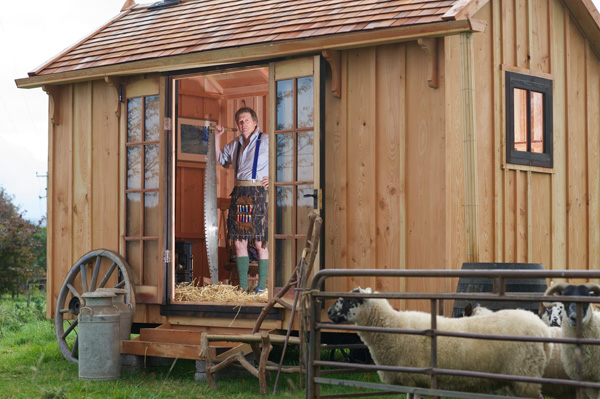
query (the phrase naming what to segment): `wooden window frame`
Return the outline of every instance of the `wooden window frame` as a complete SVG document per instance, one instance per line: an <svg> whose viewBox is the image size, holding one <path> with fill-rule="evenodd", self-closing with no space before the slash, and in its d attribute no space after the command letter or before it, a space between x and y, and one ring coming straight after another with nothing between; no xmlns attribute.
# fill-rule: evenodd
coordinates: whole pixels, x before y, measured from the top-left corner
<svg viewBox="0 0 600 399"><path fill-rule="evenodd" d="M514 164L534 166L546 168L553 168L553 85L552 80L536 76L533 76L511 71L506 71L505 79L506 93L506 162L509 164ZM544 149L542 153L536 153L528 151L520 151L515 149L514 91L514 89L521 89L529 92L534 91L543 94L543 133ZM530 102L527 103L527 132L528 142L531 142L531 117Z"/></svg>
<svg viewBox="0 0 600 399"><path fill-rule="evenodd" d="M126 103L126 110L129 101L137 98L141 99L142 109L141 108L142 120L142 134L141 141L128 141L128 132L125 133L125 177L124 175L125 188L124 192L125 198L125 221L127 221L131 211L127 205L127 194L140 194L140 214L138 215L140 222L140 231L139 235L129 235L126 222L123 238L125 242L125 258L129 261L129 249L127 244L130 242L139 242L140 246L138 256L140 261L139 280L140 285L144 285L145 281L144 275L145 269L145 244L150 241L155 242L160 246L159 236L145 236L145 229L146 222L145 217L145 195L151 193L156 193L160 196L160 187L154 188L145 188L145 169L144 169L146 153L145 151L147 146L154 145L160 146L160 140L146 140L144 136L145 132L145 127L146 99L150 97L159 97L158 93L127 98ZM127 188L128 170L128 161L127 157L128 149L132 147L141 147L141 172L140 176L141 182L140 188L131 189ZM127 120L130 116L127 110L125 125L127 126Z"/></svg>

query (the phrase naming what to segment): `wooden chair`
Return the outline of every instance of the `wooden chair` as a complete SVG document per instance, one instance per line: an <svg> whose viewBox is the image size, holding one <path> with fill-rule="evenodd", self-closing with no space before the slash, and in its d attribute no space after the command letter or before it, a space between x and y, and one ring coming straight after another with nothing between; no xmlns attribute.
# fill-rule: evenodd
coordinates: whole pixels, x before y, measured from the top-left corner
<svg viewBox="0 0 600 399"><path fill-rule="evenodd" d="M254 326L252 334L228 335L220 335L203 333L201 337L201 356L206 360L206 372L207 380L213 388L217 387L213 374L222 369L232 364L238 363L259 380L260 391L262 395L267 395L267 371L273 371L288 373L306 373L305 354L305 347L307 323L306 304L299 306L299 337L290 337L291 327L296 311L296 306L299 300L301 291L305 289L317 255L322 219L314 212L309 215L309 226L305 248L288 282L263 308ZM261 331L260 327L268 312L275 304L279 304L291 311L290 319L286 335L277 334L273 332ZM299 366L283 366L269 361L268 357L274 343L283 345L282 359L288 344L299 345ZM213 358L209 342L237 342L242 343L219 356ZM290 304L282 299L290 288L296 288L294 302ZM248 346L250 347L258 364L255 368L244 356L249 353ZM275 380L275 390L278 384Z"/></svg>

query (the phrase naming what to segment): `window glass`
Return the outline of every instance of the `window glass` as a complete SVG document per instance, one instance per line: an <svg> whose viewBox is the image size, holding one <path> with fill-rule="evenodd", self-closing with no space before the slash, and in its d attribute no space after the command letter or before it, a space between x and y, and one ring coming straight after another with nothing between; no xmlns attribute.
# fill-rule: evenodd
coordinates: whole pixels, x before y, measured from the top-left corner
<svg viewBox="0 0 600 399"><path fill-rule="evenodd" d="M126 208L127 212L126 225L126 236L131 237L140 236L141 230L140 232L141 202L141 195L138 193L128 193L126 196Z"/></svg>
<svg viewBox="0 0 600 399"><path fill-rule="evenodd" d="M527 91L522 89L514 89L514 149L521 151L527 151Z"/></svg>
<svg viewBox="0 0 600 399"><path fill-rule="evenodd" d="M142 142L142 103L141 98L128 99L127 131L127 142Z"/></svg>
<svg viewBox="0 0 600 399"><path fill-rule="evenodd" d="M298 185L297 208L297 213L296 234L306 234L308 227L309 223L308 216L313 209L314 201L314 189L312 185Z"/></svg>
<svg viewBox="0 0 600 399"><path fill-rule="evenodd" d="M159 138L159 96L151 96L145 98L145 128L144 141L157 141Z"/></svg>
<svg viewBox="0 0 600 399"><path fill-rule="evenodd" d="M292 234L292 221L293 211L292 207L293 203L293 191L291 186L278 186L276 193L276 219L275 234Z"/></svg>
<svg viewBox="0 0 600 399"><path fill-rule="evenodd" d="M160 223L159 225L158 192L153 192L144 194L144 236L149 236L154 237L158 236Z"/></svg>
<svg viewBox="0 0 600 399"><path fill-rule="evenodd" d="M313 77L297 78L297 108L297 128L310 128L314 126L313 119Z"/></svg>
<svg viewBox="0 0 600 399"><path fill-rule="evenodd" d="M308 132L299 132L297 135L297 181L312 181L314 177L313 172L314 161L313 150L313 131Z"/></svg>
<svg viewBox="0 0 600 399"><path fill-rule="evenodd" d="M284 133L280 134L277 134L277 156L276 164L277 182L289 182L293 180L293 171L294 139L294 135L291 133Z"/></svg>
<svg viewBox="0 0 600 399"><path fill-rule="evenodd" d="M294 102L293 91L293 80L288 80L278 81L276 84L276 130L289 130L293 128L293 124L294 110L293 106Z"/></svg>
<svg viewBox="0 0 600 399"><path fill-rule="evenodd" d="M147 189L155 189L159 188L159 145L157 144L143 146L145 147L145 157L144 161L145 165L144 170L144 181L145 179L144 187Z"/></svg>
<svg viewBox="0 0 600 399"><path fill-rule="evenodd" d="M142 157L141 146L128 146L127 149L127 189L141 189L141 169Z"/></svg>
<svg viewBox="0 0 600 399"><path fill-rule="evenodd" d="M544 106L543 101L543 94L538 92L532 91L531 94L531 126L532 136L531 151L537 153L544 153L544 140L543 136L544 130L543 110Z"/></svg>
<svg viewBox="0 0 600 399"><path fill-rule="evenodd" d="M275 243L276 244L275 251L275 286L282 287L288 281L291 274L290 268L284 268L283 265L289 265L295 263L293 253L293 240L287 239L288 240L277 239Z"/></svg>

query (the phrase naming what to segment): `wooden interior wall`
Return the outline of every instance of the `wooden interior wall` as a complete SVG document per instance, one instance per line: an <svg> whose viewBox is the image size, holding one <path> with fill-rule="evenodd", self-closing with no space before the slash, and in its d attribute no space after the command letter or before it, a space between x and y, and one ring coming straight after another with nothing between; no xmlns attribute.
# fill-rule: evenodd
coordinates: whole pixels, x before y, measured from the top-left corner
<svg viewBox="0 0 600 399"><path fill-rule="evenodd" d="M562 0L528 0L500 1L496 0L488 2L475 16L488 22L486 32L474 34L477 98L479 202L480 262L527 262L542 263L545 269L598 269L600 249L600 167L599 163L600 131L599 117L600 105L600 61ZM554 168L550 170L505 165L505 113L503 77L506 69L550 77L553 81Z"/></svg>
<svg viewBox="0 0 600 399"><path fill-rule="evenodd" d="M325 263L325 268L386 269L434 269L447 267L446 243L444 109L443 89L433 89L427 85L427 55L416 42L344 51L342 55L342 98L336 98L329 91L331 81L327 78L325 153ZM328 290L347 291L359 286L388 291L418 291L436 289L428 281L416 280L360 278L331 280ZM409 308L417 308L418 304L405 304Z"/></svg>
<svg viewBox="0 0 600 399"><path fill-rule="evenodd" d="M60 124L49 126L49 183L48 230L49 241L48 250L48 279L50 283L47 295L48 302L47 315L53 317L58 295L66 276L80 257L93 249L104 248L119 252L120 195L119 150L119 120L115 113L117 102L116 90L102 81L94 81L61 86L58 99L53 99L60 115Z"/></svg>
<svg viewBox="0 0 600 399"><path fill-rule="evenodd" d="M210 278L207 260L204 227L204 190L205 164L186 161L177 163L175 211L176 239L193 242L194 267L193 276L198 282L202 282L202 278ZM211 84L202 77L179 80L178 116L187 118L211 120L226 127L235 127L234 114L240 107L245 106L253 108L257 114L260 128L268 127L267 102L267 95L248 95L230 98L215 91ZM232 169L217 168L218 198L228 198L233 188L233 174ZM226 260L224 256L219 256L220 268L219 279L224 280L230 276L222 269ZM230 131L220 140L223 145L231 140L239 134ZM220 236L224 237L224 227L219 225ZM225 242L221 239L220 246L224 246ZM221 214L218 220L222 220Z"/></svg>

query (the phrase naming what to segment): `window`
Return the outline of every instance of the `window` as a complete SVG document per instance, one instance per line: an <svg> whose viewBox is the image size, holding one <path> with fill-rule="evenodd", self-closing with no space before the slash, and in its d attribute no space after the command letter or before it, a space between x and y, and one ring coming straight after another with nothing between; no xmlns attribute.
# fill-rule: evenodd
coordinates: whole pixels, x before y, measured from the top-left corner
<svg viewBox="0 0 600 399"><path fill-rule="evenodd" d="M158 248L159 222L159 149L160 140L159 117L159 96L148 96L128 99L127 106L127 131L126 154L127 159L125 180L126 184L126 223L125 230L126 252L126 259L133 269L139 271L141 285L157 285L155 270L159 270Z"/></svg>
<svg viewBox="0 0 600 399"><path fill-rule="evenodd" d="M552 80L506 71L507 128L506 140L507 150L507 163L553 168L552 101Z"/></svg>
<svg viewBox="0 0 600 399"><path fill-rule="evenodd" d="M299 259L300 252L305 246L309 212L313 210L314 180L314 85L313 76L276 80L276 113L275 118L276 156L276 179L275 251L275 287L282 287L289 278L296 259Z"/></svg>

